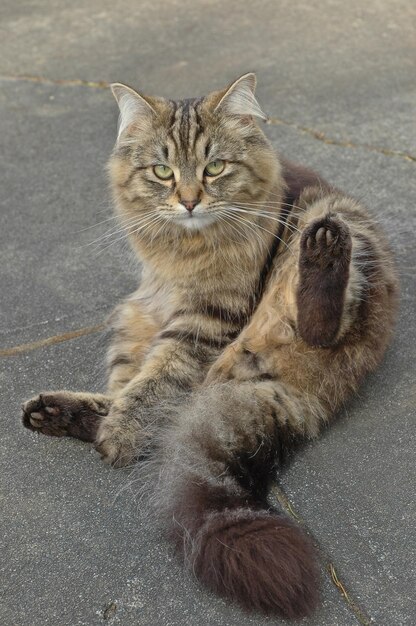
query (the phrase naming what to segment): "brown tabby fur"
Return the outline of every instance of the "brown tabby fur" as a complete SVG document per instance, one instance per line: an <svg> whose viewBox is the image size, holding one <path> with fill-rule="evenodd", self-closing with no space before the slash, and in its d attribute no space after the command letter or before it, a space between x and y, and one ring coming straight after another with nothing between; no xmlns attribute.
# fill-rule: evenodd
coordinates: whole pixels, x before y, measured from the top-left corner
<svg viewBox="0 0 416 626"><path fill-rule="evenodd" d="M333 189L315 173L278 158L252 116L264 117L254 96L255 77L248 73L224 90L199 99L177 102L142 96L122 85L112 86L121 111L119 136L109 166L116 207L143 267L140 288L116 309L110 321L115 335L109 351L109 384L107 396L69 392L43 393L23 406L24 426L49 435L69 435L93 442L105 461L120 466L145 456L159 479L153 499L188 567L211 589L248 607L294 619L310 614L317 602L317 570L310 541L298 527L267 506L267 487L295 441L314 437L380 361L391 337L397 298L397 282L388 245L374 220L358 202ZM158 180L153 168L157 163L170 167L175 175L171 180ZM222 159L226 169L211 179L205 172L207 163ZM191 214L189 204L197 204Z"/></svg>

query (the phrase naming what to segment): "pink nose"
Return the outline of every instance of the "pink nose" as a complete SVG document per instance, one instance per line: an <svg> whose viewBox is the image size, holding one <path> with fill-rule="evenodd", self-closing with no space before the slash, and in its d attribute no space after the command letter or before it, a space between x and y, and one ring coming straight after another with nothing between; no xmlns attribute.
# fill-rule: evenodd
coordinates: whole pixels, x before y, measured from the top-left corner
<svg viewBox="0 0 416 626"><path fill-rule="evenodd" d="M198 199L190 200L186 200L182 199L181 198L180 203L184 205L187 210L191 213L195 207L199 202L199 200Z"/></svg>

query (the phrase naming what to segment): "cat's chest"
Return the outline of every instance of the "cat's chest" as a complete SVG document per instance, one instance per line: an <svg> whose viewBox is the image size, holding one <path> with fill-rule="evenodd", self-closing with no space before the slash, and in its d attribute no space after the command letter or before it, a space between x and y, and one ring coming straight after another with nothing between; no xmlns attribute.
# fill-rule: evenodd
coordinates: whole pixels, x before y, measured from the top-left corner
<svg viewBox="0 0 416 626"><path fill-rule="evenodd" d="M166 281L161 280L143 271L141 282L139 288L135 293L133 297L139 303L141 310L154 319L163 326L169 319L180 307L181 299L177 291L173 285Z"/></svg>
<svg viewBox="0 0 416 626"><path fill-rule="evenodd" d="M264 279L262 275L266 252L251 255L249 250L243 247L224 246L224 248L209 250L182 250L174 254L160 255L156 258L147 259L142 266L141 286L136 294L141 306L163 326L173 317L177 317L179 312L200 313L210 316L210 312L219 319L236 318L246 319L264 289Z"/></svg>

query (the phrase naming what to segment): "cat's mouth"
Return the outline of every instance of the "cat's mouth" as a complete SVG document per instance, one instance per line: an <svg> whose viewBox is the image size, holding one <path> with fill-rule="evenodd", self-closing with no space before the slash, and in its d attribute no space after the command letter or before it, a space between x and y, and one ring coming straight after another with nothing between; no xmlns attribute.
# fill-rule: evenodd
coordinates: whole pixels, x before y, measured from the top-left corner
<svg viewBox="0 0 416 626"><path fill-rule="evenodd" d="M209 213L203 210L198 211L194 210L192 212L186 211L176 213L173 218L174 222L184 228L191 230L196 230L204 228L212 224L216 221L216 217L213 211Z"/></svg>

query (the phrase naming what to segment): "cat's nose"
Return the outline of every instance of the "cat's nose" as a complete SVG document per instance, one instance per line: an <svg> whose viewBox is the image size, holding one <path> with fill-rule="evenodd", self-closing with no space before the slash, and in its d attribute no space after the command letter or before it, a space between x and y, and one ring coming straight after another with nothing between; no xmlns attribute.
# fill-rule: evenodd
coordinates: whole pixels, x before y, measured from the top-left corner
<svg viewBox="0 0 416 626"><path fill-rule="evenodd" d="M195 207L199 202L199 199L190 200L182 199L181 198L180 203L184 205L187 210L191 213Z"/></svg>

